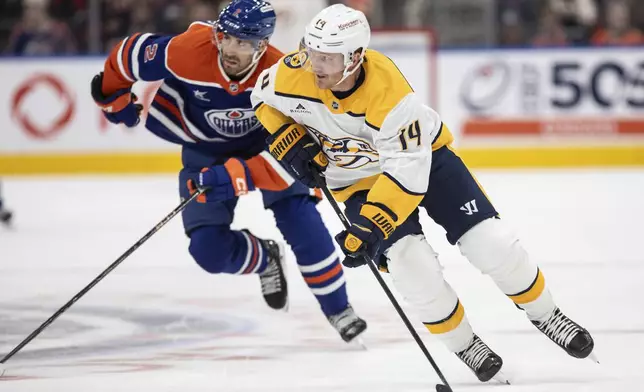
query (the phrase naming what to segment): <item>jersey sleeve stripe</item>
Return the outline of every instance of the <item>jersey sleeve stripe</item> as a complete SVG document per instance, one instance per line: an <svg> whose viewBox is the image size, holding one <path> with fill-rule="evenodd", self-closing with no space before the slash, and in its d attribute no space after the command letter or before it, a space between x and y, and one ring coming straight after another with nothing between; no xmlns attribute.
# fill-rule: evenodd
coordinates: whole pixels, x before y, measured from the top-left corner
<svg viewBox="0 0 644 392"><path fill-rule="evenodd" d="M123 47L122 56L122 61L123 69L127 74L129 80L136 81L132 73L131 54L133 46L136 41L140 36L140 33L137 33L132 36L128 38Z"/></svg>
<svg viewBox="0 0 644 392"><path fill-rule="evenodd" d="M129 75L126 71L123 62L123 56L124 48L130 37L126 37L126 38L122 40L121 44L117 53L117 62L119 70L119 71L124 78L130 82L134 83L134 81Z"/></svg>
<svg viewBox="0 0 644 392"><path fill-rule="evenodd" d="M141 80L139 70L139 54L142 44L153 34L147 33L137 38L136 42L133 47L131 54L132 72L135 80Z"/></svg>
<svg viewBox="0 0 644 392"><path fill-rule="evenodd" d="M350 111L347 111L346 114L352 117L365 117L366 115L366 113L354 113Z"/></svg>
<svg viewBox="0 0 644 392"><path fill-rule="evenodd" d="M390 180L399 188L404 192L412 196L424 196L426 192L422 192L420 193L411 191L405 187L396 179L388 173L386 172L381 173Z"/></svg>

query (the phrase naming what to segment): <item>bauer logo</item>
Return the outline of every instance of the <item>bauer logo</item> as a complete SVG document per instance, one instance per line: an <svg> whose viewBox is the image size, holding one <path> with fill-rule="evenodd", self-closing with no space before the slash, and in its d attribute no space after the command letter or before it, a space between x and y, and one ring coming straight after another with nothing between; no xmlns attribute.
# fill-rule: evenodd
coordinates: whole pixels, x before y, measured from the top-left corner
<svg viewBox="0 0 644 392"><path fill-rule="evenodd" d="M204 115L210 127L223 136L233 138L242 137L255 130L260 128L261 124L252 109L230 109L226 110L213 110L207 111Z"/></svg>

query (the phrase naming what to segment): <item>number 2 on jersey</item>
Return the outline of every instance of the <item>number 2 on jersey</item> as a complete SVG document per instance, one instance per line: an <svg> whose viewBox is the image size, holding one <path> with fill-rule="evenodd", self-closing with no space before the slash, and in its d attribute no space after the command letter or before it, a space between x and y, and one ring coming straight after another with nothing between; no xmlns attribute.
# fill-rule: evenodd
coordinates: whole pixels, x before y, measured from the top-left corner
<svg viewBox="0 0 644 392"><path fill-rule="evenodd" d="M399 132L399 138L401 145L402 150L408 150L408 143L415 139L416 139L417 146L421 146L420 129L419 121L417 120L405 128L402 128Z"/></svg>

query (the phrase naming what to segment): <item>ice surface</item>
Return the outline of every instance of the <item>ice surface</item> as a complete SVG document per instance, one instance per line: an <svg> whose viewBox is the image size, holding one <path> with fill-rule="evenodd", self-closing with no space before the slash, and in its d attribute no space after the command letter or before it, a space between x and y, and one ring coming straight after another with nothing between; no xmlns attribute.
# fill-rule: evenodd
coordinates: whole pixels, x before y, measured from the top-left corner
<svg viewBox="0 0 644 392"><path fill-rule="evenodd" d="M367 268L347 271L350 296L357 311L369 322L365 352L344 344L323 317L290 257L291 308L288 314L271 311L263 302L256 277L213 276L201 271L188 255L179 217L150 240L7 364L7 374L0 381L0 392L81 391L166 392L175 391L314 391L432 391L437 379ZM452 355L422 329L418 329L455 391L576 391L585 392L644 391L644 297L640 288L644 282L644 170L529 171L480 171L476 173L505 220L518 229L531 257L540 264L562 310L593 332L601 365L571 358L540 334L496 288L461 257L457 248L449 246L440 228L426 220L426 233L441 256L446 275L459 294L476 331L505 359L504 371L514 385L482 384ZM0 356L4 355L74 295L178 204L175 176L150 177L5 178L4 189L7 205L15 211L15 229L0 228ZM235 227L246 226L259 235L280 238L269 212L263 210L256 194L240 201ZM341 228L328 204L320 207L333 233Z"/></svg>

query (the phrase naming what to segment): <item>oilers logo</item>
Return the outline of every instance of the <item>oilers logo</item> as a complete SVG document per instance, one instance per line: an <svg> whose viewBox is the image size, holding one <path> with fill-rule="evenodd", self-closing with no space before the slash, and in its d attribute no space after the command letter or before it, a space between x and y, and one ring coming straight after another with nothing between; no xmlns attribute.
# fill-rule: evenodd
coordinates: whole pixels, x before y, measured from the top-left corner
<svg viewBox="0 0 644 392"><path fill-rule="evenodd" d="M324 153L330 161L335 163L335 166L347 169L358 169L372 163L378 163L379 159L379 155L376 149L369 144L366 140L347 137L337 139L333 139L310 126L306 125L308 129L318 140Z"/></svg>
<svg viewBox="0 0 644 392"><path fill-rule="evenodd" d="M231 138L237 138L242 137L261 127L261 124L256 117L252 108L247 109L231 109L217 110L215 109L205 112L205 117L210 127L223 136Z"/></svg>

